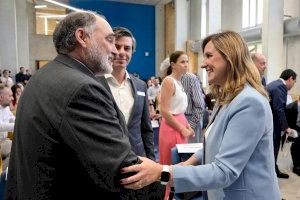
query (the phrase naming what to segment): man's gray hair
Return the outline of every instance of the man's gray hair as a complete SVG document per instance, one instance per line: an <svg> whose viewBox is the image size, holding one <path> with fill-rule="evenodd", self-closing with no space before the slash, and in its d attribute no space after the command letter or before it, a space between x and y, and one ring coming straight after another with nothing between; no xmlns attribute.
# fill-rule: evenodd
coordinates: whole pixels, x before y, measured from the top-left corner
<svg viewBox="0 0 300 200"><path fill-rule="evenodd" d="M93 30L94 30L96 23L96 16L98 16L103 18L105 17L97 14L97 13L90 11L81 11L79 12L73 12L68 15L63 19L61 20L55 29L53 35L53 40L56 50L58 54L67 54L71 52L76 48L77 44L77 40L75 36L75 33L78 28L84 28L87 34L91 35Z"/></svg>

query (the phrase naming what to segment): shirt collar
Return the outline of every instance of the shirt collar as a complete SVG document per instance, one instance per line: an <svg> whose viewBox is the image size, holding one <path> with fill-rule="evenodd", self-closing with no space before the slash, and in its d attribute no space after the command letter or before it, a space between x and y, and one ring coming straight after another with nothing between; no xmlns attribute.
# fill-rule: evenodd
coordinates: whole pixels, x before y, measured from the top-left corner
<svg viewBox="0 0 300 200"><path fill-rule="evenodd" d="M114 78L115 79L111 73L109 74L104 74L104 76L106 79L110 78ZM129 79L130 79L129 73L128 73L126 69L125 74L126 80Z"/></svg>
<svg viewBox="0 0 300 200"><path fill-rule="evenodd" d="M123 80L122 84L119 84L118 82L112 74L104 74L105 79L114 83L118 85L123 85L123 84L125 85L127 81L127 80L131 79L129 74L126 69L125 73L125 77L126 77L124 81Z"/></svg>
<svg viewBox="0 0 300 200"><path fill-rule="evenodd" d="M280 78L280 79L284 84L285 86L286 84L286 83L284 79Z"/></svg>

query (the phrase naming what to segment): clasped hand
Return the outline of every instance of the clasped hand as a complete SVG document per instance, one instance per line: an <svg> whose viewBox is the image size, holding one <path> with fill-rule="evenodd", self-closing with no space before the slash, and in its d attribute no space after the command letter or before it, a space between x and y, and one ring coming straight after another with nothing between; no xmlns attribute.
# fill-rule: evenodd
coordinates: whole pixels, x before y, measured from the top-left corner
<svg viewBox="0 0 300 200"><path fill-rule="evenodd" d="M137 173L131 176L120 180L120 184L124 185L124 187L128 189L132 189L137 190L135 189L140 189L154 182L159 180L162 169L162 165L159 164L147 158L143 157L139 157L139 159L143 162L140 164L133 165L121 169L121 173L124 173L135 172Z"/></svg>

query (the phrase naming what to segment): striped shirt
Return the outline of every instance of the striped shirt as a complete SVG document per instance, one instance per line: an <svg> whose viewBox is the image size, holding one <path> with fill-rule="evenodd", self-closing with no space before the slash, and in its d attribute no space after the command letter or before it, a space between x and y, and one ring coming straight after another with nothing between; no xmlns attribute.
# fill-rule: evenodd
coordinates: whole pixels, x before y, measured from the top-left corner
<svg viewBox="0 0 300 200"><path fill-rule="evenodd" d="M199 124L202 119L203 114L205 107L204 95L201 88L200 83L200 81L195 74L187 73L182 77L181 81L184 89L187 95L188 101L188 106L185 113L187 115L192 115L192 119L189 122L191 126L193 129Z"/></svg>

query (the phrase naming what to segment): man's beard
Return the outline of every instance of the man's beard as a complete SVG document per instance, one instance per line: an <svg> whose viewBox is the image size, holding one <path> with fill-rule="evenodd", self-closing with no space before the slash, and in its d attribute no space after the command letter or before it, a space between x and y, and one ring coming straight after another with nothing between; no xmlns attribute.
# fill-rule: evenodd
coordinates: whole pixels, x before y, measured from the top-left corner
<svg viewBox="0 0 300 200"><path fill-rule="evenodd" d="M85 51L85 56L86 56L85 60L87 67L88 67L96 74L94 75L99 75L111 73L113 69L112 68L112 64L109 60L110 55L109 54L105 54L103 49L102 49L100 45L98 45L96 41L92 40L91 45L91 47Z"/></svg>

